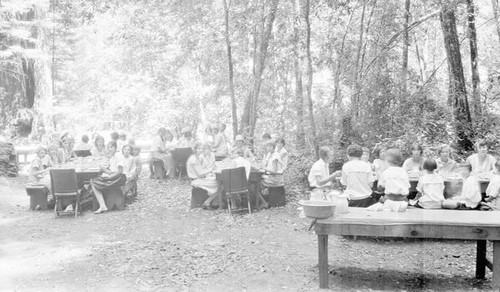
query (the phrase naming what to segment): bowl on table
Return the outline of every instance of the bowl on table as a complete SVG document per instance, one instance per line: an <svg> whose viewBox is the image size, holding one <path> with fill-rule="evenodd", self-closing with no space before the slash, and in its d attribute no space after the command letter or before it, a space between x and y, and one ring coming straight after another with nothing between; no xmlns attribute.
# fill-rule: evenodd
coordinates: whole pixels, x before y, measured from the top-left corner
<svg viewBox="0 0 500 292"><path fill-rule="evenodd" d="M334 202L328 201L303 201L300 203L303 208L303 209L305 216L316 219L325 219L330 217L334 215L335 206Z"/></svg>

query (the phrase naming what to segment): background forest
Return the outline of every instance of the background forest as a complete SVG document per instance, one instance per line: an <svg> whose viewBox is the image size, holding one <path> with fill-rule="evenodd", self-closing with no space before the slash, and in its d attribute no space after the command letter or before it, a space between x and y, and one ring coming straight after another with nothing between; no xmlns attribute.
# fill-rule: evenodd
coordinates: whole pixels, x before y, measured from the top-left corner
<svg viewBox="0 0 500 292"><path fill-rule="evenodd" d="M407 148L409 142L417 140L429 146L444 142L451 143L460 151L470 151L474 138L485 137L495 146L498 135L500 74L500 27L497 0L430 1L416 0L316 0L253 0L1 0L0 63L0 129L10 136L40 139L47 133L68 130L79 133L100 130L126 130L140 138L148 138L161 125L178 132L188 124L200 135L206 126L221 122L227 123L231 134L244 133L246 137L259 139L264 132L284 136L294 151L314 153L318 145L327 144L340 148L354 141L372 147L381 142L391 142Z"/></svg>

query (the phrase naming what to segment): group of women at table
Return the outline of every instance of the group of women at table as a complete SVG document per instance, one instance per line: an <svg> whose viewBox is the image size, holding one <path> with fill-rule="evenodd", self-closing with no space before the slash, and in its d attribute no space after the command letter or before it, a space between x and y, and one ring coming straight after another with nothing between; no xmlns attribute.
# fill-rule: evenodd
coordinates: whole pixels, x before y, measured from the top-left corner
<svg viewBox="0 0 500 292"><path fill-rule="evenodd" d="M377 149L378 158L371 162L369 160L370 153L369 149L353 145L348 148L349 161L337 172L330 174L328 167L330 156L328 148L320 149L320 160L314 164L309 175L309 182L312 189L311 200L318 200L328 199L326 194L331 186L331 181L339 177L346 188L350 207L368 207L377 203L378 199L373 199L381 192L372 193L371 188L374 183L378 181L378 187L386 188L384 194L397 195L397 201L405 201L418 207L429 208L500 209L500 179L500 164L492 155L488 154L488 144L483 140L478 140L476 144L476 152L466 158L465 162L459 164L451 158L452 150L448 145L442 145L437 150L437 157L433 157L431 150L424 154L424 150L422 146L416 143L411 145L410 150L411 156L401 162L401 151L396 148L389 148L381 147ZM459 181L460 179L464 182L461 191L452 198L444 198L443 194L445 186L444 180ZM489 182L485 202L481 202L482 198L479 181ZM410 181L418 182L416 189L416 197L409 196ZM398 187L388 191L389 185ZM382 197L382 202L386 198Z"/></svg>
<svg viewBox="0 0 500 292"><path fill-rule="evenodd" d="M139 155L141 149L135 146L134 140L127 140L124 133L111 132L110 141L106 144L104 137L97 134L93 135L92 143L87 135L82 135L80 144L74 145L75 139L68 134L64 134L60 138L52 139L49 147L39 146L36 151L36 156L31 162L29 168L29 184L34 185L44 185L48 190L49 195L48 198L50 204L52 202L50 168L67 167L71 167L71 161L75 161L77 157L76 153L80 151L89 152L91 159L87 159L98 163L102 174L91 181L91 187L96 197L100 207L95 213L101 213L107 211L102 192L108 188L122 186L127 182L136 180L139 176L142 165Z"/></svg>
<svg viewBox="0 0 500 292"><path fill-rule="evenodd" d="M192 147L193 153L186 162L186 170L192 186L207 191L209 198L205 201L204 206L209 208L217 195L217 182L214 174L222 168L230 168L245 167L248 180L251 169L258 170L265 173L262 177L262 186L267 187L284 186L283 174L288 164L288 154L285 148L285 140L281 138L273 140L268 133L263 136L259 146L252 152L246 143L242 135L236 135L232 146L225 135L225 123L215 127L207 127L204 136L197 140L193 139L189 130L183 131L183 137L175 144L172 133L164 128L159 129L153 143L152 158L161 159L165 166L167 175L174 175L175 165L172 155L173 149L183 147ZM265 208L267 204L261 195L257 193L259 204L258 208ZM216 160L221 162L216 164Z"/></svg>

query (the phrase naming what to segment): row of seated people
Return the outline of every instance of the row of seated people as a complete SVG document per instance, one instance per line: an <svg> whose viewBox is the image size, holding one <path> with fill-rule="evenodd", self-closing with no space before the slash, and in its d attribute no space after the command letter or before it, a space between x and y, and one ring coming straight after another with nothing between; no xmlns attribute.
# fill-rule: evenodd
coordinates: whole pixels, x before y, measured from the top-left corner
<svg viewBox="0 0 500 292"><path fill-rule="evenodd" d="M50 173L50 169L55 168L76 167L72 162L76 160L78 151L91 151L91 159L95 165L96 162L103 173L99 176L91 181L92 189L99 203L100 207L95 213L100 213L104 212L108 209L102 199L102 192L107 188L123 186L125 191L135 189L134 187L142 169L142 162L139 156L141 149L134 145L122 144L120 152L117 152L117 143L113 139L105 146L105 142L102 136L96 135L93 147L87 147L88 150L84 150L82 146L73 148L71 143L75 140L65 134L61 139L60 148L57 143L53 143L48 147L39 146L36 151L36 156L31 162L28 169L29 179L28 186L33 185L40 185L46 187L48 194L48 206L53 205L53 200ZM82 135L82 144L88 143L88 136ZM74 207L69 204L67 212ZM121 178L118 180L113 180L116 178Z"/></svg>
<svg viewBox="0 0 500 292"><path fill-rule="evenodd" d="M422 172L418 170L417 196L410 201L408 197L410 188L410 174L415 173L414 169L405 167L400 149L394 148L384 150L383 157L384 161L387 165L379 172L369 162L363 159L363 149L358 145L350 145L347 150L349 161L343 165L342 169L330 174L329 165L331 158L331 150L327 147L321 147L319 153L320 159L314 163L307 177L311 188L311 200L331 200L332 181L339 178L341 183L345 188L344 192L347 196L349 207L369 207L376 210L389 209L395 211L405 211L409 203L416 207L434 209L444 208L453 209L500 209L500 163L492 163L495 170L486 191L488 197L482 203L482 196L477 176L474 172L474 163L477 156L469 157L465 163L456 165L450 170L461 176L463 183L461 193L451 198L444 198L444 182L443 173L451 174L441 169L441 173L436 173L440 165L434 158L428 158L422 159ZM378 191L374 193L373 188L374 183L377 179ZM422 152L419 147L415 147L418 153ZM485 163L482 159L476 166ZM444 145L439 152L443 153ZM380 193L384 194L380 199Z"/></svg>
<svg viewBox="0 0 500 292"><path fill-rule="evenodd" d="M207 127L204 134L198 139L194 138L189 128L184 128L181 132L181 137L176 141L171 131L164 128L158 129L157 133L152 142L152 151L150 157L150 166L151 178L175 177L178 164L185 164L186 160L176 159L174 152L181 149L191 148L193 151L195 142L200 142L207 146L217 159L217 162L231 155L237 149L243 149L245 157L253 162L254 155L250 149L244 146L244 142L241 135L237 135L232 146L225 134L226 125L222 123L217 127ZM158 172L154 167L157 162L161 163L161 168ZM270 135L266 134L262 145L267 141L271 140ZM265 152L263 149L256 149L259 155L263 156ZM181 156L184 156L184 153L177 153ZM184 158L187 159L191 153Z"/></svg>
<svg viewBox="0 0 500 292"><path fill-rule="evenodd" d="M423 174L423 166L426 158L431 158L435 159L437 166L436 172L445 175L455 173L458 169L458 162L452 158L452 148L445 144L437 148L437 158L432 154L432 150L428 149L424 150L421 144L415 143L410 146L410 150L411 156L404 161L402 165L403 169L407 172L410 177L417 177ZM468 157L464 162L471 165L473 174L478 177L490 178L495 169L495 164L496 160L493 155L488 154L489 149L485 140L481 139L475 143L476 152ZM377 149L378 154L378 158L373 161L372 168L378 176L389 166L385 154L387 150L386 146ZM363 148L363 153L362 160L369 162L369 156L370 152L368 148Z"/></svg>
<svg viewBox="0 0 500 292"><path fill-rule="evenodd" d="M247 180L252 169L263 174L261 183L263 189L279 187L284 187L283 174L288 165L288 153L285 147L285 143L284 139L280 138L275 141L267 141L265 144L265 152L261 160L257 159L246 145L243 138L240 134L235 137L235 144L228 157L216 164L215 154L210 144L199 142L195 142L193 155L190 156L186 163L186 167L188 176L191 180L191 184L193 188L199 188L204 190L208 193L208 197L202 205L206 208L212 208L215 198L219 195L217 192L218 187L216 179L216 173L226 169L245 167ZM257 208L267 208L268 204L261 193L256 193Z"/></svg>

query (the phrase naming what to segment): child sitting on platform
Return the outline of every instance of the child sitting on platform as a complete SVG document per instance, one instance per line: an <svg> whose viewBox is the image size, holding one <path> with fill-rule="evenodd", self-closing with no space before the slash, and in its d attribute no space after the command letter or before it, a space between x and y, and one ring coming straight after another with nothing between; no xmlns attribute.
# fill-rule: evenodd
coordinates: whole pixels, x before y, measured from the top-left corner
<svg viewBox="0 0 500 292"><path fill-rule="evenodd" d="M308 179L309 185L311 189L311 193L310 200L317 201L329 200L329 197L327 195L332 189L331 181L337 177L341 177L341 172L337 171L330 175L329 165L331 158L331 149L327 146L323 146L319 148L319 155L320 159L313 164L308 175Z"/></svg>
<svg viewBox="0 0 500 292"><path fill-rule="evenodd" d="M481 201L482 197L480 190L479 182L477 180L472 174L472 168L471 164L466 163L459 166L460 172L463 179L463 183L462 192L460 196L450 199L445 200L443 203L443 208L450 209L460 209L467 210L476 209Z"/></svg>
<svg viewBox="0 0 500 292"><path fill-rule="evenodd" d="M492 177L486 190L486 194L487 196L485 200L486 203L482 203L482 210L484 205L485 209L490 209L495 211L500 210L500 160L495 161L495 171L493 176Z"/></svg>
<svg viewBox="0 0 500 292"><path fill-rule="evenodd" d="M424 161L423 166L424 171L425 169L425 174L420 178L416 189L419 193L417 196L415 206L420 207L426 209L440 209L444 200L444 194L443 196L444 186L444 181L442 177L434 172L437 168L437 164L435 160L431 158L429 158Z"/></svg>
<svg viewBox="0 0 500 292"><path fill-rule="evenodd" d="M342 168L342 172L341 183L347 187L345 192L349 197L349 206L354 207L368 207L378 202L372 197L372 187L374 179L370 163L361 160L363 153L363 149L358 145L350 145L347 149L348 156L350 161L344 164Z"/></svg>
<svg viewBox="0 0 500 292"><path fill-rule="evenodd" d="M408 205L408 201L407 197L409 193L410 184L408 174L401 166L402 156L400 149L394 148L387 150L386 155L387 161L389 166L380 176L378 184L379 187L385 188L385 194L383 200L384 202L382 207L376 207L377 210L384 209L389 209L393 211L404 212Z"/></svg>

